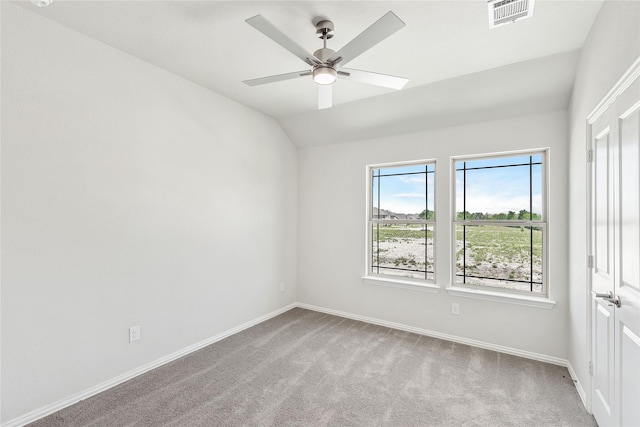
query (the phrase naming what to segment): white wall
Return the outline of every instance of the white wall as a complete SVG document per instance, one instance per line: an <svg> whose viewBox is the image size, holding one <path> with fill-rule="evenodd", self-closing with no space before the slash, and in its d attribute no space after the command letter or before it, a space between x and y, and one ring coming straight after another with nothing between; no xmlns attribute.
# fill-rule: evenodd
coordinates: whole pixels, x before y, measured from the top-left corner
<svg viewBox="0 0 640 427"><path fill-rule="evenodd" d="M296 301L297 151L274 120L153 66L7 2L2 2L2 237L1 378L3 423L79 392ZM128 344L128 326L140 324L142 340ZM278 292L281 280L288 286L284 293Z"/></svg>
<svg viewBox="0 0 640 427"><path fill-rule="evenodd" d="M567 287L567 222L568 216L567 133L567 113L560 111L392 137L327 146L299 149L299 298L300 302L488 343L558 358L566 358L568 292ZM549 280L551 296L558 303L552 310L450 296L444 289L451 284L450 259L450 156L497 152L550 146ZM365 223L366 165L371 164L437 158L436 184L437 248L437 282L442 288L437 294L363 283L361 278L365 272ZM452 301L460 302L461 316L450 315Z"/></svg>
<svg viewBox="0 0 640 427"><path fill-rule="evenodd" d="M590 350L587 343L587 318L588 300L586 290L587 273L586 258L586 234L587 226L585 212L587 208L586 189L587 168L586 153L586 118L624 73L640 55L640 1L605 1L584 45L578 68L570 110L570 208L570 274L570 295L569 342L568 357L583 387L589 392L589 384L588 363Z"/></svg>

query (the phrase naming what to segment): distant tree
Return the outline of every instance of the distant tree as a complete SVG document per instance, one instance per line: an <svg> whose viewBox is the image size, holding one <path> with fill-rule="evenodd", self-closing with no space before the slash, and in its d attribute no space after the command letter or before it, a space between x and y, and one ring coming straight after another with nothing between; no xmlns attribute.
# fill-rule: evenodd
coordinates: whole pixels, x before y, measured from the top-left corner
<svg viewBox="0 0 640 427"><path fill-rule="evenodd" d="M428 220L436 218L435 217L435 212L431 210L425 209L419 214L419 218L424 220Z"/></svg>
<svg viewBox="0 0 640 427"><path fill-rule="evenodd" d="M488 213L476 212L472 213L468 212L457 212L456 215L457 220L525 220L523 221L532 220L541 220L542 216L537 213L532 213L526 209L522 209L516 215L516 212L512 211L496 213ZM426 210L420 214L420 218L424 219L426 214ZM427 215L431 215L427 219L433 219L433 212L429 211Z"/></svg>

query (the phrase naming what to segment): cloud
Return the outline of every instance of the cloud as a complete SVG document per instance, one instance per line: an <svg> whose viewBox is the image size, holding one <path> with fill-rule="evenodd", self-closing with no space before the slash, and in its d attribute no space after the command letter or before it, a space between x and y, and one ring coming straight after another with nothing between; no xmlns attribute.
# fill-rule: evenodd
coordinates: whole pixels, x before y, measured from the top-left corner
<svg viewBox="0 0 640 427"><path fill-rule="evenodd" d="M529 196L529 173L528 168L506 168L497 170L477 171L467 174L466 208L467 212L498 213L506 213L510 211L518 212L523 209L528 211L530 203ZM533 178L532 210L536 213L542 213L542 197L541 184L542 180L540 171L534 169ZM456 211L461 212L463 208L462 197L464 191L463 186L462 175L458 172L456 180Z"/></svg>
<svg viewBox="0 0 640 427"><path fill-rule="evenodd" d="M397 178L401 181L405 183L418 184L425 184L427 179L423 176L398 176Z"/></svg>

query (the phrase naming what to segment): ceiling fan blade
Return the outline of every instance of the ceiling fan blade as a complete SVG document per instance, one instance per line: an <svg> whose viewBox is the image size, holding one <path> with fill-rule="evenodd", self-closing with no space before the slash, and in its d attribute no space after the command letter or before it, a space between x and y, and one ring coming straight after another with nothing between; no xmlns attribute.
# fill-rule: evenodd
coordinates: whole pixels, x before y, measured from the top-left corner
<svg viewBox="0 0 640 427"><path fill-rule="evenodd" d="M307 76L311 75L311 72L307 70L271 76L254 79L242 81L249 86L254 86L276 82L281 81L292 79L300 77Z"/></svg>
<svg viewBox="0 0 640 427"><path fill-rule="evenodd" d="M332 107L332 85L326 85L318 84L318 109L324 109Z"/></svg>
<svg viewBox="0 0 640 427"><path fill-rule="evenodd" d="M302 60L306 63L312 66L319 62L315 57L283 33L273 24L261 15L257 15L246 20L247 23Z"/></svg>
<svg viewBox="0 0 640 427"><path fill-rule="evenodd" d="M405 78L370 72L346 68L342 68L338 74L340 77L344 77L349 80L398 90L403 88L409 80Z"/></svg>
<svg viewBox="0 0 640 427"><path fill-rule="evenodd" d="M338 64L342 66L396 32L407 25L392 12L390 11L357 36L341 49L329 58L327 62Z"/></svg>

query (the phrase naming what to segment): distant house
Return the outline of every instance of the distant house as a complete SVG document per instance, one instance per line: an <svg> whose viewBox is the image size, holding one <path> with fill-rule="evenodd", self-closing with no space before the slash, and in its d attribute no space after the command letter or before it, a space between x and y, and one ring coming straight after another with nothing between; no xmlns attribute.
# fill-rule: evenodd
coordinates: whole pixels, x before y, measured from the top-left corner
<svg viewBox="0 0 640 427"><path fill-rule="evenodd" d="M373 219L379 219L402 220L420 220L420 214L407 214L395 213L384 209L380 209L373 207L372 211Z"/></svg>
<svg viewBox="0 0 640 427"><path fill-rule="evenodd" d="M389 219L393 220L398 219L406 219L404 218L399 218L398 214L396 214L390 211L383 209L378 209L377 207L373 207L372 211L373 219ZM402 214L399 215L402 216Z"/></svg>

